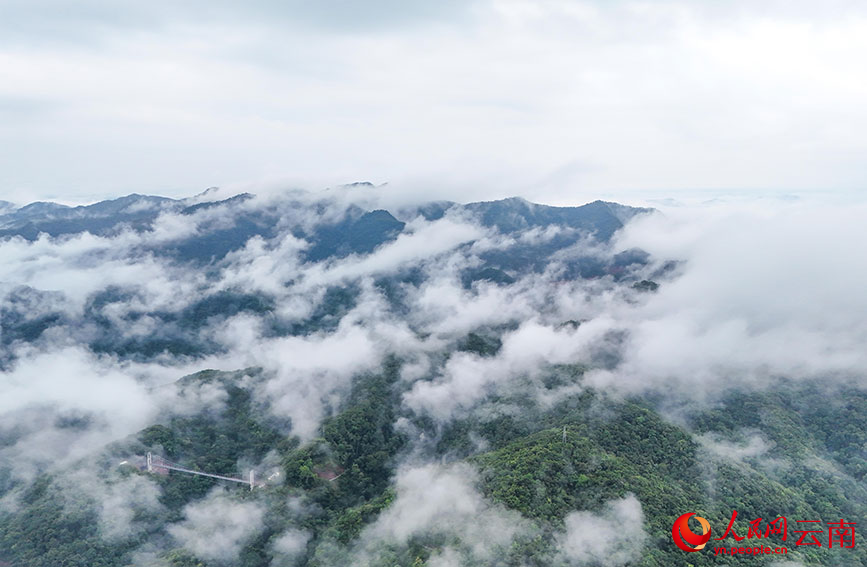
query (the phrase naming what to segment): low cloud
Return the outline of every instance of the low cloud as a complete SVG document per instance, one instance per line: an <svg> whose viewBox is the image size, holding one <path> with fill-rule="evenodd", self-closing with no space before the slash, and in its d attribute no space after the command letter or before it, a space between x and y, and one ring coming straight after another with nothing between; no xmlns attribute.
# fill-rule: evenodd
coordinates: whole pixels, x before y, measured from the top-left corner
<svg viewBox="0 0 867 567"><path fill-rule="evenodd" d="M297 560L306 553L307 545L311 537L310 531L295 529L290 529L283 533L272 541L272 551L275 557L274 566L290 566L296 564Z"/></svg>
<svg viewBox="0 0 867 567"><path fill-rule="evenodd" d="M773 443L768 441L761 435L755 432L745 435L744 439L739 441L735 441L724 438L718 434L710 433L695 437L703 447L715 455L721 457L739 462L761 456L767 453L773 447Z"/></svg>
<svg viewBox="0 0 867 567"><path fill-rule="evenodd" d="M487 500L476 488L478 477L476 471L466 463L447 466L432 464L399 469L396 476L396 499L375 521L362 532L360 548L356 552L356 565L377 565L374 549L379 543L405 545L414 538L445 538L454 552L447 551L438 560L441 564L448 559L450 553L459 553L474 564L482 564L502 555L516 538L532 531L531 524L517 513Z"/></svg>
<svg viewBox="0 0 867 567"><path fill-rule="evenodd" d="M225 489L219 488L212 491L208 496L185 507L184 511L185 519L181 522L169 526L168 531L183 547L202 559L222 564L231 564L236 561L242 548L251 538L262 530L265 510L260 503L237 500Z"/></svg>
<svg viewBox="0 0 867 567"><path fill-rule="evenodd" d="M292 419L292 433L307 440L315 434L322 419L328 415L328 408L337 406L343 394L350 388L352 376L377 369L388 350L385 342L380 340L376 332L358 325L342 324L334 333L327 335L316 334L304 337L291 337L263 340L254 334L244 357L245 361L263 366L268 373L266 382L257 388L255 393L259 402L277 416Z"/></svg>
<svg viewBox="0 0 867 567"><path fill-rule="evenodd" d="M58 483L68 494L83 495L93 500L98 515L99 533L104 540L111 543L121 543L152 529L148 522L157 521L163 511L162 505L159 501L160 489L153 479L139 474L121 474L120 470L113 470L107 475L102 471L87 468L78 470L59 479Z"/></svg>
<svg viewBox="0 0 867 567"><path fill-rule="evenodd" d="M4 394L0 400L0 430L14 441L0 446L0 455L16 475L29 479L38 472L59 468L101 449L104 445L147 426L156 419L158 407L148 390L134 373L107 360L101 360L81 348L70 347L51 352L39 353L24 358L11 372L3 374Z"/></svg>
<svg viewBox="0 0 867 567"><path fill-rule="evenodd" d="M0 462L13 474L6 486L13 492L40 473L72 467L113 443L172 416L221 411L228 396L221 382L174 381L204 368L231 370L256 367L236 382L251 391L258 418L304 441L315 438L324 419L339 411L359 374L378 372L389 354L402 359L398 429L421 439L419 419L442 426L461 418L518 411L519 403L551 404L591 386L615 396L664 389L674 405L715 399L734 388L772 388L777 377L862 384L865 371L867 259L859 251L867 208L792 204L761 208L750 204L686 207L634 221L612 245L593 245L581 239L539 271L515 269L514 283L463 280L465 272L485 267L484 254L563 237L561 229L534 229L508 237L454 216L432 222L410 217L406 232L370 253L312 263L302 260L309 243L292 231L299 226L316 226L316 214L296 211L275 197L272 206L285 213L275 238L256 237L204 270L137 251L200 231L200 223L227 223L219 206L194 222L194 231L166 212L153 233L122 232L114 237L43 238L31 243L16 239L0 242L3 315L29 324L57 311L62 316L32 341L6 336L0 417ZM514 542L534 533L533 522L481 495L476 472L467 465L427 464L430 438L406 450L418 462L397 467L394 502L348 546L322 542L298 526L271 540L273 552L285 565L332 544L362 564L376 565L382 545L402 549L433 537L431 566L496 563ZM613 502L601 512L572 512L556 537L556 560L565 565L622 565L639 557L645 540L640 504L632 497ZM229 564L264 522L264 506L218 491L185 509L186 519L169 528L177 542L205 560ZM103 537L113 542L136 536L142 530L137 514L160 514L157 485L142 477L109 477L90 487L81 479L74 490L94 496ZM262 309L202 316L190 327L177 326L184 338L209 348L190 354L163 352L137 356L95 351L96 319L116 339L164 338L165 328L201 299L225 292L262 302ZM585 279L568 277L568 262L584 255L603 260L634 246L650 251L650 263ZM762 436L746 431L741 439L706 435L698 438L707 451L739 462L761 457L773 447ZM485 355L457 350L470 332L497 338L501 348ZM569 383L551 386L548 373L560 365L581 365ZM118 288L117 299L94 306L94 295L110 285ZM635 279L652 279L660 285L655 292L632 288ZM323 209L327 219L341 219L349 204ZM158 557L160 543L151 541L138 557ZM329 295L333 289L349 298L343 305ZM271 454L261 466L270 471L278 460ZM326 324L310 320L324 311ZM486 441L469 436L481 449Z"/></svg>
<svg viewBox="0 0 867 567"><path fill-rule="evenodd" d="M582 512L573 512L565 517L565 531L557 537L560 556L568 566L582 566L619 567L632 564L640 559L647 537L643 527L644 521L641 503L632 494L622 499L608 502L602 513Z"/></svg>
<svg viewBox="0 0 867 567"><path fill-rule="evenodd" d="M579 363L589 366L581 385L628 393L674 385L685 399L709 399L732 387L765 388L775 376L857 382L867 369L864 289L867 285L867 263L856 248L863 235L864 206L841 207L826 203L718 203L707 206L685 206L633 220L610 247L581 240L553 260L544 271L521 274L512 285L461 281L464 269L481 267L483 253L562 236L562 228L533 229L508 237L452 214L435 222L411 217L404 233L371 253L311 264L300 259L308 243L292 232L341 219L365 194L339 190L332 195L292 193L236 203L245 214L266 204L279 214L279 234L273 239L255 237L212 267L207 278L200 271L139 251L215 226L231 225L231 210L225 204L203 209L189 216L164 211L153 231L122 231L112 237L78 236L29 242L14 238L1 242L4 305L27 322L59 312L62 318L30 344L11 339L3 348L19 359L3 376L8 386L0 403L0 425L13 439L1 452L22 474L31 475L47 463L66 463L150 423L163 412L188 413L220 406L224 395L218 386L188 388L180 397L168 383L204 367L230 370L262 366L264 379L254 386L255 399L306 440L315 435L320 422L338 407L356 374L377 370L386 354L396 353L406 361L404 407L443 422L470 412L489 396L519 393L548 404L559 394L540 390L538 379L549 365ZM650 251L652 261L633 275L659 279L658 292L639 294L610 275L589 279L566 279L563 266L573 254L603 258L636 246ZM90 307L87 315L109 326L112 340L183 339L211 350L191 356L163 352L131 361L90 352L98 326L84 317L87 303L108 286L118 289L118 299ZM220 292L258 293L273 310L202 319L177 335L167 334L167 322L200 299ZM346 286L354 301L335 317L333 326L304 336L275 336L274 324L301 325L328 300L328 286ZM442 353L479 328L502 336L501 352L486 358L470 353ZM401 301L396 307L376 279L413 268L421 280L410 284L397 277L391 290ZM678 262L676 271L662 269L666 261Z"/></svg>
<svg viewBox="0 0 867 567"><path fill-rule="evenodd" d="M372 254L360 257L354 257L330 263L323 267L320 276L317 266L311 269L305 280L312 284L335 283L342 280L388 273L421 260L429 260L454 249L460 245L477 239L484 235L485 231L465 220L447 217L434 222L428 222L419 217L407 225L405 232L401 234L392 242L383 245Z"/></svg>
<svg viewBox="0 0 867 567"><path fill-rule="evenodd" d="M867 355L861 346L867 341L867 323L860 314L866 311L867 259L857 251L864 236L865 206L831 206L814 202L783 205L722 205L676 209L665 215L640 218L626 228L619 242L623 247L640 244L658 259L681 260L681 275L666 282L636 310L613 312L612 328L626 329L630 335L623 350L624 360L618 370L595 373L589 378L598 386L637 390L672 384L685 395L700 398L731 388L767 388L776 376L807 379L822 375L826 381L841 383L867 373Z"/></svg>
<svg viewBox="0 0 867 567"><path fill-rule="evenodd" d="M599 331L607 329L607 320L592 322L576 327L569 325L547 325L536 319L523 322L517 329L502 334L502 346L495 356L483 357L473 353L459 352L452 354L431 380L417 380L403 398L404 404L417 413L428 415L443 423L464 415L490 396L514 395L546 405L555 400L559 394L544 387L541 381L554 365L581 363L593 363L608 337ZM565 384L562 394L575 393L581 386L574 384Z"/></svg>

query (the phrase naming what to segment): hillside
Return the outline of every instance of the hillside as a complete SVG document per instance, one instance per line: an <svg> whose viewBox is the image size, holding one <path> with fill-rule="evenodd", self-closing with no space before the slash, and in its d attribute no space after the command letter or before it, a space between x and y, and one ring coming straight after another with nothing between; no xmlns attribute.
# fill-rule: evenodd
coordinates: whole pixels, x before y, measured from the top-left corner
<svg viewBox="0 0 867 567"><path fill-rule="evenodd" d="M41 203L3 209L0 248L0 385L0 564L19 566L224 566L333 565L700 566L747 560L756 565L866 565L867 548L797 546L799 520L857 521L867 513L867 395L856 374L783 375L752 359L749 371L707 363L701 380L690 375L693 352L679 351L688 369L679 375L636 364L636 352L670 353L645 334L684 292L678 286L691 264L624 244L624 229L658 215L652 211L599 201L578 207L550 207L516 199L469 204L427 203L390 210L355 195L351 198L294 193L266 198L246 194L222 200L177 200L134 195L81 208ZM711 543L702 552L686 553L672 543L672 522L689 511L709 520L714 538L721 536L736 509L735 533L747 535L751 520L787 517L787 555L727 558L714 555L713 547L739 545L734 539ZM223 480L145 465L148 454L191 470L229 477ZM777 533L763 543L780 546Z"/></svg>

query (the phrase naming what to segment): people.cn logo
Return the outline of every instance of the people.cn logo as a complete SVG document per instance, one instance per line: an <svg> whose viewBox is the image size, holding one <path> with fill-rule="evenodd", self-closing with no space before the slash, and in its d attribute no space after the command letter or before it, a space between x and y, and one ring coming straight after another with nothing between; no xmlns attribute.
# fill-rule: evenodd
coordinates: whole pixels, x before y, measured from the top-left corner
<svg viewBox="0 0 867 567"><path fill-rule="evenodd" d="M711 528L707 520L692 513L687 513L682 515L674 522L672 532L674 543L681 549L688 552L694 552L703 549L710 539L711 533ZM702 530L701 534L694 533L690 528L688 522L689 518L694 516L701 526Z"/></svg>

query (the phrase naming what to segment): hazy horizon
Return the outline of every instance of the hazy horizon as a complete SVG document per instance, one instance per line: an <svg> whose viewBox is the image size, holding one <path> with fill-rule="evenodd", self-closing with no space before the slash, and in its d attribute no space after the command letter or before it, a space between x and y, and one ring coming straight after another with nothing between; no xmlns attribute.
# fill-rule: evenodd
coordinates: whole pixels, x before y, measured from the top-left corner
<svg viewBox="0 0 867 567"><path fill-rule="evenodd" d="M132 193L186 196L213 185L242 191L261 186L319 188L360 180L391 184L406 193L467 201L515 195L555 205L596 198L663 198L672 193L729 192L764 195L785 192L863 193L867 179L860 157L867 148L863 97L867 89L867 6L839 1L818 5L802 2L636 2L488 0L459 2L281 3L150 3L144 6L82 2L74 10L60 2L0 2L0 137L0 199L20 203L46 199L79 204Z"/></svg>
<svg viewBox="0 0 867 567"><path fill-rule="evenodd" d="M684 567L735 564L743 536L766 548L751 564L767 567L867 565L867 548L851 528L867 517L867 218L867 2L790 0L334 0L137 2L0 0L0 567L334 567ZM39 201L83 206L134 194L139 197L82 209L24 205Z"/></svg>

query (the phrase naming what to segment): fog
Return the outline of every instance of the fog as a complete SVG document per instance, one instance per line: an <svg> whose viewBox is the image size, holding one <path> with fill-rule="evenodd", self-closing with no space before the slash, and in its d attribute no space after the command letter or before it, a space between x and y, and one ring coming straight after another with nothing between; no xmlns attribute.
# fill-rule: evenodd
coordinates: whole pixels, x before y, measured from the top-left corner
<svg viewBox="0 0 867 567"><path fill-rule="evenodd" d="M207 266L185 263L160 251L180 241L205 237L218 226L233 226L235 210L224 204L187 215L165 211L149 230L122 229L112 236L79 235L27 241L17 236L0 241L0 306L7 321L36 321L51 315L53 323L31 341L14 336L3 343L0 407L0 459L6 478L2 504L12 510L26 485L42 473L70 470L106 457L119 461L111 446L174 416L221 411L228 397L221 383L175 383L180 377L203 369L238 370L237 383L250 391L255 408L285 436L305 443L318 437L323 422L342 408L359 376L377 372L390 354L401 359L398 429L408 433L411 446L394 472L395 500L352 543L318 542L315 555L351 554L359 565L375 564L382 545L405 546L415 538L435 536L448 543L430 559L430 565L493 564L513 542L535 535L534 522L484 496L472 465L440 462L411 420L430 419L436 433L466 417L513 411L509 399L542 409L590 388L614 397L661 392L674 404L711 404L729 391L775 389L778 379L863 387L866 370L867 255L861 253L867 207L806 201L726 201L666 207L633 220L609 242L596 242L562 228L530 228L506 235L462 212L431 221L406 211L404 232L367 254L351 253L313 262L303 256L312 245L294 230L343 219L352 206L378 197L305 196L321 210L301 207L294 196L272 194L240 204L241 211L276 210L282 222L274 238L256 237ZM245 544L262 531L268 503L260 499L242 500L228 490L218 489L183 509L183 517L167 527L172 543L216 564L232 564ZM595 512L577 511L566 516L552 563L622 565L640 556L646 537L641 503L632 495ZM65 485L97 503L101 533L106 541L127 541L143 531L135 514L162 514L157 485L138 477L122 478L99 473L69 476ZM462 280L465 270L484 265L483 255L566 236L575 240L539 271L514 272L514 283ZM182 314L205 296L238 291L263 295L274 309L207 316L183 326ZM579 256L609 261L618 253L637 247L650 257L622 282L612 275L588 278L566 276L568 261ZM763 455L770 447L760 435L748 431L742 443L712 436L698 438L707 451L740 463ZM93 347L103 338L108 327L114 345L158 336L198 346L190 352L159 351L133 355ZM269 550L287 566L306 554L311 532L299 527L276 536ZM353 289L353 301L304 332L275 332L311 321L334 288ZM471 331L495 336L501 346L488 355L454 349ZM552 388L545 380L555 366L584 367L582 378ZM152 562L166 542L155 538L140 546L137 562ZM377 283L380 277L419 274L394 284L398 305ZM631 282L653 278L660 286L656 292L636 291ZM96 300L108 289L115 290L108 300Z"/></svg>
<svg viewBox="0 0 867 567"><path fill-rule="evenodd" d="M600 372L595 381L615 380L620 387L639 389L659 381L671 381L675 388L711 393L723 388L742 386L773 387L773 377L812 379L822 375L823 381L853 381L862 385L867 359L861 346L867 338L867 325L861 315L867 308L864 294L859 292L867 283L867 257L859 251L866 233L860 220L867 211L863 205L832 206L808 201L774 207L717 205L693 210L668 211L666 216L639 220L624 231L622 245L638 245L657 256L687 259L682 275L664 287L644 305L627 316L630 338L621 368L612 373Z"/></svg>
<svg viewBox="0 0 867 567"><path fill-rule="evenodd" d="M856 191L863 187L864 111L865 8L858 3L835 0L817 4L806 2L567 1L483 0L464 2L371 2L359 7L336 1L317 3L256 1L243 4L157 1L144 6L84 2L75 11L50 0L9 0L0 7L0 111L4 199L15 201L52 198L78 202L126 191L181 195L190 187L275 185L324 186L355 180L396 183L402 193L466 200L517 194L547 202L572 203L631 190L641 193L699 189Z"/></svg>

